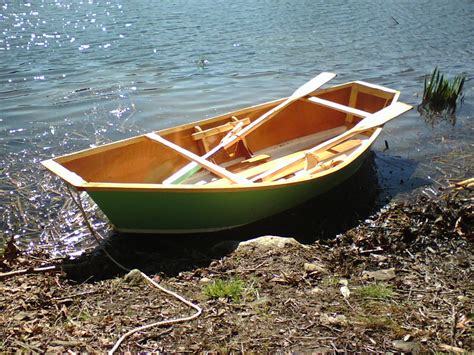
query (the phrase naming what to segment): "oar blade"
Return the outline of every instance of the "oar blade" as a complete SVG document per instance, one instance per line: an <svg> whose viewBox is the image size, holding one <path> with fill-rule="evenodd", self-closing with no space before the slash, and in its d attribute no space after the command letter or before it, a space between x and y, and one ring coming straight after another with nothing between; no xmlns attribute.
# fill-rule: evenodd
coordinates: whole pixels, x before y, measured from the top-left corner
<svg viewBox="0 0 474 355"><path fill-rule="evenodd" d="M353 129L357 129L358 131L372 128L380 126L408 111L413 108L412 106L401 102L395 102L376 113L370 116L359 122Z"/></svg>
<svg viewBox="0 0 474 355"><path fill-rule="evenodd" d="M322 143L311 149L309 151L315 154L327 150L357 134L376 127L380 126L404 113L412 108L412 106L401 102L396 102L373 114L366 117L351 129L327 141Z"/></svg>
<svg viewBox="0 0 474 355"><path fill-rule="evenodd" d="M336 74L328 72L324 72L317 75L317 76L298 88L290 97L290 99L303 97L311 93L316 90L324 84L332 79L336 76Z"/></svg>

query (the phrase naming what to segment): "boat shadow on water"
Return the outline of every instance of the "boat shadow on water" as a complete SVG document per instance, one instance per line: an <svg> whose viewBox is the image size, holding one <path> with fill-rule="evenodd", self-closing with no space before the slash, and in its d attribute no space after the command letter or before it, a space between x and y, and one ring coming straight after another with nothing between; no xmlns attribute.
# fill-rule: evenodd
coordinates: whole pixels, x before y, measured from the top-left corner
<svg viewBox="0 0 474 355"><path fill-rule="evenodd" d="M114 233L104 245L106 249L116 260L127 268L137 268L147 273L174 276L180 272L208 266L212 261L217 260L231 253L237 246L239 242L267 235L291 237L304 244L310 244L317 240L332 238L338 234L352 228L385 205L388 199L396 193L412 190L427 183L426 181L411 177L416 167L416 163L405 159L389 157L383 154L371 152L359 170L346 181L330 191L299 206L252 224L237 228L220 232L178 235L146 235ZM87 254L64 267L68 277L79 282L105 279L123 274L124 271L115 266L99 247L95 252Z"/></svg>

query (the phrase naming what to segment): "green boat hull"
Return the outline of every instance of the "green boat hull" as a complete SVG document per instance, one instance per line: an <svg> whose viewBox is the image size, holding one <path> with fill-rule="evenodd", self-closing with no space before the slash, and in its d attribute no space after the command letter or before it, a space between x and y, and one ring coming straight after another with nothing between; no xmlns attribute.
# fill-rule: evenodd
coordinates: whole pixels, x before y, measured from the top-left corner
<svg viewBox="0 0 474 355"><path fill-rule="evenodd" d="M117 231L131 233L194 233L227 229L251 223L291 208L300 204L337 186L356 172L367 155L363 154L342 169L330 174L313 179L290 184L280 184L263 188L245 188L206 190L196 189L141 191L88 191L88 193L113 224Z"/></svg>

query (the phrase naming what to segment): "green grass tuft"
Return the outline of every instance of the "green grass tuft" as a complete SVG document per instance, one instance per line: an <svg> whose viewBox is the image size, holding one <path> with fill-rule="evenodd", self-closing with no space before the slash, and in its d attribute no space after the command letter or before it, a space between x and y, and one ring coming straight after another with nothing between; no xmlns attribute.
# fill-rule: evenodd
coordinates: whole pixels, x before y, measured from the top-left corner
<svg viewBox="0 0 474 355"><path fill-rule="evenodd" d="M465 82L465 77L460 75L455 77L452 81L446 79L436 66L430 77L426 77L424 83L423 99L420 108L424 109L430 112L439 113L446 111L449 113L454 114L456 110L457 103L463 98L462 90Z"/></svg>
<svg viewBox="0 0 474 355"><path fill-rule="evenodd" d="M359 288L355 290L355 292L365 298L390 299L394 296L394 292L392 288L392 287L381 284L369 284L371 285L364 286Z"/></svg>
<svg viewBox="0 0 474 355"><path fill-rule="evenodd" d="M232 300L233 302L237 302L241 299L244 289L244 285L241 280L237 278L232 279L228 280L217 279L211 284L204 286L203 291L207 298L211 299L224 298Z"/></svg>

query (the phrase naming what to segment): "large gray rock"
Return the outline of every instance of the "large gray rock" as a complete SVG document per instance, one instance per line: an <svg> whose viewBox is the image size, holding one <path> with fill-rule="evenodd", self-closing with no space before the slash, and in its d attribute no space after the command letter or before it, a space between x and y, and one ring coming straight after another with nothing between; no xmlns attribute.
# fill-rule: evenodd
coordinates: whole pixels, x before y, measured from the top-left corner
<svg viewBox="0 0 474 355"><path fill-rule="evenodd" d="M289 246L294 246L305 247L293 238L280 237L274 236L263 236L258 238L253 239L240 243L237 249L238 251L247 248L251 248L274 249L282 249Z"/></svg>

